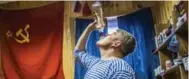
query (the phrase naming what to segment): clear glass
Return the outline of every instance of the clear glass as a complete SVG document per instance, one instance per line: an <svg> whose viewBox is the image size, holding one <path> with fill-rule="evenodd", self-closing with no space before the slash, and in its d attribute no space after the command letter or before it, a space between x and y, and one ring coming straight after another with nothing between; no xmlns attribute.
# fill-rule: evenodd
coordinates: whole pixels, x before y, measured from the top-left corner
<svg viewBox="0 0 189 79"><path fill-rule="evenodd" d="M97 26L101 26L96 28L98 28L98 31L103 33L104 28L105 24L103 18L103 12L101 3L97 1L97 3L96 1L93 5L93 11L97 13Z"/></svg>

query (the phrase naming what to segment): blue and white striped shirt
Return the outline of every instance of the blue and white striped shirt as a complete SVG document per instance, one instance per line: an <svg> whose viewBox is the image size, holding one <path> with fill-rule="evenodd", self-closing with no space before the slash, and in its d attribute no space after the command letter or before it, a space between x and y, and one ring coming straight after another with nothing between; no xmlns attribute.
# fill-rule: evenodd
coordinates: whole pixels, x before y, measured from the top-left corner
<svg viewBox="0 0 189 79"><path fill-rule="evenodd" d="M126 62L123 60L118 58L109 60L101 60L100 58L93 56L90 55L84 51L80 51L76 50L75 53L76 60L80 62L86 69L87 67L87 71L85 75L84 79L135 79L135 73L131 66Z"/></svg>

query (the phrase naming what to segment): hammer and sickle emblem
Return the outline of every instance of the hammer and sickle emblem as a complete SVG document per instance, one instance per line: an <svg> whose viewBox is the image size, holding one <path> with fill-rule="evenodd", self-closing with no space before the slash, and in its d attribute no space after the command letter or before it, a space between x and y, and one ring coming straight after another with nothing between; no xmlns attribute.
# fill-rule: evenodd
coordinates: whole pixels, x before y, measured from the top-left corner
<svg viewBox="0 0 189 79"><path fill-rule="evenodd" d="M24 32L27 34L23 34L23 30L21 29L19 29L16 33L17 38L19 36L20 36L24 39L21 40L16 38L14 38L17 42L22 44L23 43L27 42L28 44L30 42L28 29L30 28L30 25L26 25L24 29Z"/></svg>

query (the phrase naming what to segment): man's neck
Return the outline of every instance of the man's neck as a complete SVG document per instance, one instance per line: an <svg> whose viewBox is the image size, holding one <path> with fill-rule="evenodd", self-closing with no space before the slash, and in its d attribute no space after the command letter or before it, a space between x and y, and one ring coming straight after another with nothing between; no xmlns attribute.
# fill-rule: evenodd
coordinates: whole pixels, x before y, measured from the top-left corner
<svg viewBox="0 0 189 79"><path fill-rule="evenodd" d="M100 48L101 56L101 60L109 60L113 59L122 58L122 55L117 54L119 53L118 51L115 55L115 51L111 50L107 50L102 48Z"/></svg>

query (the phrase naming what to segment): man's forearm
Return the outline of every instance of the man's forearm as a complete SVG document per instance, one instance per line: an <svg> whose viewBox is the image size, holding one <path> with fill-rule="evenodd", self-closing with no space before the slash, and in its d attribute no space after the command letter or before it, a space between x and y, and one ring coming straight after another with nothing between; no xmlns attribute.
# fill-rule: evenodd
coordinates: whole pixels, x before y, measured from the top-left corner
<svg viewBox="0 0 189 79"><path fill-rule="evenodd" d="M93 29L92 28L88 26L84 31L80 37L76 45L75 49L82 51L85 49L85 45L87 40L90 33Z"/></svg>

